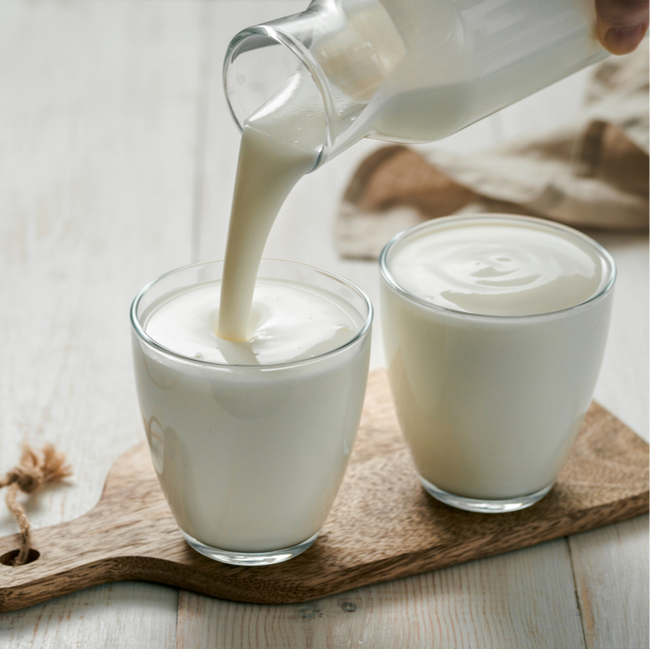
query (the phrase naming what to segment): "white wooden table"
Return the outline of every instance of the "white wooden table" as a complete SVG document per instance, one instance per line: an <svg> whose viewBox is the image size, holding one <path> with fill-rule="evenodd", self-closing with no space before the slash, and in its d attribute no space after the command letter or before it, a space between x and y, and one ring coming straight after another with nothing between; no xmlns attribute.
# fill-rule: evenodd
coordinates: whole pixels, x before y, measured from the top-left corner
<svg viewBox="0 0 650 650"><path fill-rule="evenodd" d="M222 256L239 136L226 108L221 87L221 62L228 39L242 27L303 9L304 0L1 0L0 11L0 472L11 468L19 456L19 442L54 442L67 453L75 471L72 482L31 500L27 511L36 527L68 520L88 511L98 500L106 471L119 454L143 438L130 365L128 307L137 290L160 273L189 262ZM648 647L648 518L642 518L504 555L299 605L257 606L216 600L154 584L118 583L87 590L18 612L0 614L0 647L160 647L555 647ZM645 438L648 430L648 240L644 235L597 235L619 263L619 277L613 325L596 398ZM354 165L377 143L363 142L302 181L285 206L267 248L267 255L306 260L350 277L377 299L378 278L375 263L340 261L333 246L332 225L337 202ZM557 85L437 145L471 153L532 129L547 129L577 114L584 73ZM4 507L0 511L0 536L16 531ZM380 346L374 345L373 366L382 363Z"/></svg>

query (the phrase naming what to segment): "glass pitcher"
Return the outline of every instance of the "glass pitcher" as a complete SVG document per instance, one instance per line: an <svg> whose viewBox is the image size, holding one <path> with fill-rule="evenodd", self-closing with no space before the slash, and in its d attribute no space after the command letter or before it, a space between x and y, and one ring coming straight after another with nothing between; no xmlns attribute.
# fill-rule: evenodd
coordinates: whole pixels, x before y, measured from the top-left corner
<svg viewBox="0 0 650 650"><path fill-rule="evenodd" d="M224 83L230 109L239 127L299 69L315 88L325 126L315 168L363 137L406 143L430 142L444 138L498 110L608 56L596 38L594 0L313 0L306 11L242 30L230 42L224 64Z"/></svg>

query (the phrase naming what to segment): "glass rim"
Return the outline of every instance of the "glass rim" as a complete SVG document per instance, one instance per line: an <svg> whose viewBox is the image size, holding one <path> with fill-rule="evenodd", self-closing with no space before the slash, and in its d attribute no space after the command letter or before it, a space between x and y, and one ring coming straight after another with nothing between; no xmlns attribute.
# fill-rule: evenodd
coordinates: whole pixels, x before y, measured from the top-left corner
<svg viewBox="0 0 650 650"><path fill-rule="evenodd" d="M430 310L447 314L455 317L485 321L518 321L548 319L559 317L571 312L585 308L610 293L617 277L617 267L611 254L600 244L587 235L575 229L560 223L537 217L503 213L476 213L472 214L454 215L432 219L405 229L393 236L383 248L379 258L379 265L381 277L391 289L407 299ZM609 268L609 275L601 288L584 301L559 310L523 315L494 315L463 311L439 305L419 297L400 286L391 274L388 263L388 256L393 249L415 233L449 222L476 221L491 218L501 221L535 223L547 229L558 230L581 240L593 248Z"/></svg>
<svg viewBox="0 0 650 650"><path fill-rule="evenodd" d="M297 266L314 271L347 287L359 296L367 309L367 315L360 314L365 321L352 338L335 348L311 357L286 362L271 364L242 364L222 363L188 357L162 345L148 335L138 316L137 311L143 298L155 285L176 274L195 268L217 264L223 264L224 260L220 259L193 263L173 269L164 273L148 283L138 292L133 300L129 311L131 325L134 332L141 341L158 351L173 358L202 367L211 367L225 369L241 369L248 368L262 371L289 368L309 364L342 352L352 346L365 337L371 326L374 316L374 307L368 295L354 283L343 276L308 263L292 260L276 258L262 258L261 262L278 262L292 266Z"/></svg>

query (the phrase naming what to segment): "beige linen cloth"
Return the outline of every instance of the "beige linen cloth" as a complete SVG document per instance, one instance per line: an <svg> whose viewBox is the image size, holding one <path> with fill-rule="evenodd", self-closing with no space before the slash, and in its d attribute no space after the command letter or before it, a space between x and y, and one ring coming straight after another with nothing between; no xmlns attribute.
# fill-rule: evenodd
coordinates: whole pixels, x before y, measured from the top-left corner
<svg viewBox="0 0 650 650"><path fill-rule="evenodd" d="M587 89L584 112L580 122L540 137L514 142L497 150L469 155L461 155L433 149L417 151L399 144L378 149L362 162L346 190L336 223L336 235L339 252L346 258L376 258L385 243L400 230L425 220L460 212L505 212L545 217L579 228L622 230L648 230L648 39L635 53L622 57L611 57L596 67Z"/></svg>

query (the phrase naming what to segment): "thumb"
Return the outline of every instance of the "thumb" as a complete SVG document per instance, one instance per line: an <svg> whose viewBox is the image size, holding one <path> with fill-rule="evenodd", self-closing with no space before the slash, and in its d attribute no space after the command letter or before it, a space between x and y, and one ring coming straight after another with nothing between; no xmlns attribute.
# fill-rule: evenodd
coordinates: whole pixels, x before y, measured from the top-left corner
<svg viewBox="0 0 650 650"><path fill-rule="evenodd" d="M643 38L648 28L648 0L595 0L597 19L597 34L600 41L607 50L614 54L626 54L634 51Z"/></svg>

